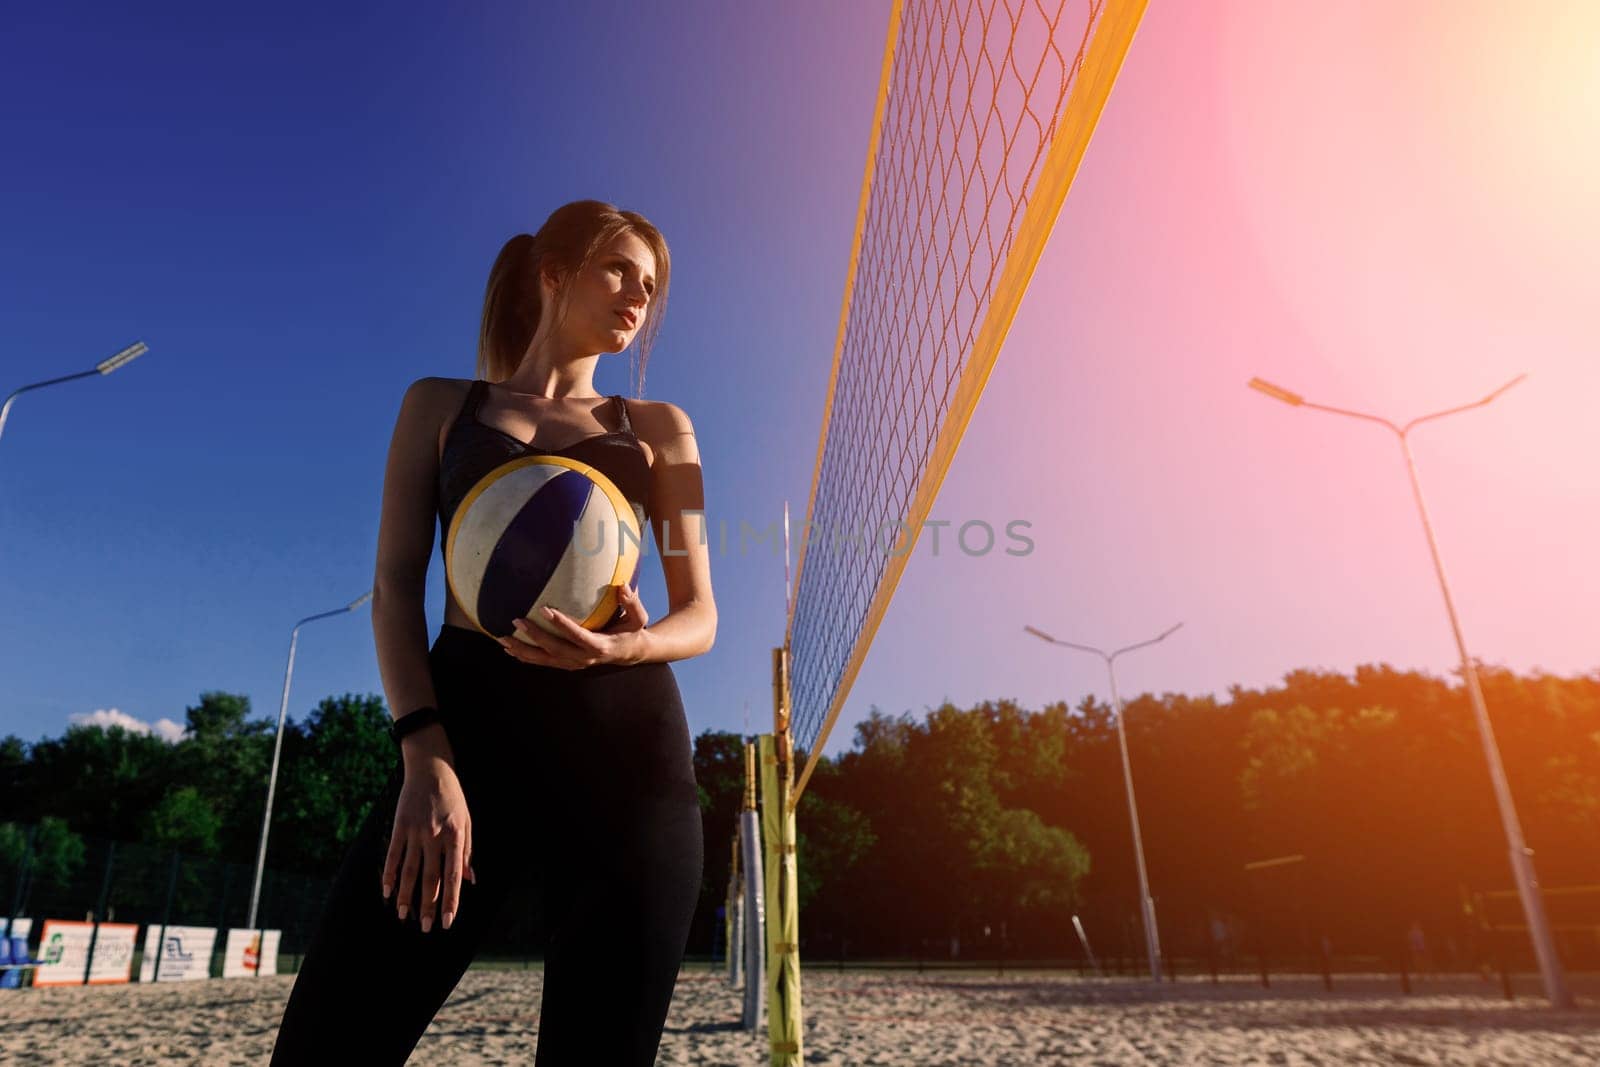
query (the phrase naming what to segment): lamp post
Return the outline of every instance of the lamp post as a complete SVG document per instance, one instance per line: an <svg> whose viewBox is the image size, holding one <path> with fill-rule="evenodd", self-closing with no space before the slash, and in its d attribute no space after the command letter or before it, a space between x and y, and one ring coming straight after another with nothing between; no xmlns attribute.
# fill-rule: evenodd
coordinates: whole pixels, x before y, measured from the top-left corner
<svg viewBox="0 0 1600 1067"><path fill-rule="evenodd" d="M0 433L3 433L5 423L13 403L19 395L25 392L89 376L94 374L107 375L148 351L148 346L141 342L135 343L107 358L89 370L65 376L25 385L12 392L0 408Z"/></svg>
<svg viewBox="0 0 1600 1067"><path fill-rule="evenodd" d="M1364 413L1308 402L1300 395L1256 377L1247 384L1261 393L1295 407L1305 407L1377 423L1394 432L1398 438L1457 649L1509 849L1510 863L1549 1001L1554 1007L1569 1008L1575 1003L1558 956L1538 886L1530 851L1526 846L1474 664L1468 654L1421 489L1408 438L1410 430L1424 422L1485 405L1527 377L1522 373L1478 401L1416 418L1400 427L1388 419Z"/></svg>
<svg viewBox="0 0 1600 1067"><path fill-rule="evenodd" d="M1124 724L1124 712L1115 681L1114 660L1123 653L1158 643L1183 626L1181 622L1167 629L1157 637L1107 653L1100 649L1057 639L1031 626L1024 626L1025 631L1049 643L1099 655L1107 664L1112 701L1114 709L1136 861L1141 906L1151 980L1159 982L1161 961L1159 938L1153 902L1149 886Z"/></svg>
<svg viewBox="0 0 1600 1067"><path fill-rule="evenodd" d="M255 929L271 817L285 721L299 628L306 623L354 611L372 598L370 590L343 608L306 617L297 622L292 630L287 665L278 718L265 807L256 863L246 928Z"/></svg>

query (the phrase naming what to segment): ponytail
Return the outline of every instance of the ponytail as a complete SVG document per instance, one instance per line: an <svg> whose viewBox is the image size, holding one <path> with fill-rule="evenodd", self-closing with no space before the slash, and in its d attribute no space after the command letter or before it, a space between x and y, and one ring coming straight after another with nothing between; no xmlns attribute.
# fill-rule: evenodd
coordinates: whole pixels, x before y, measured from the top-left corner
<svg viewBox="0 0 1600 1067"><path fill-rule="evenodd" d="M493 381L503 380L514 371L532 339L540 319L542 298L534 258L535 236L523 232L506 241L493 264L486 287L477 356L477 377Z"/></svg>

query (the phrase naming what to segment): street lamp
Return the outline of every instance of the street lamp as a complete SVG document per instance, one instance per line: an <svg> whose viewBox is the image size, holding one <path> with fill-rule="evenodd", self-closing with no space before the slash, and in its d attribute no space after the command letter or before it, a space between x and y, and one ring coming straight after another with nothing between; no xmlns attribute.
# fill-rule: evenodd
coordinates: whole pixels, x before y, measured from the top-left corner
<svg viewBox="0 0 1600 1067"><path fill-rule="evenodd" d="M1248 386L1292 406L1305 407L1378 423L1397 435L1447 611L1510 852L1510 864L1542 974L1546 995L1553 1006L1565 1008L1575 1006L1552 936L1535 875L1530 851L1526 846L1483 697L1476 669L1467 651L1419 483L1417 471L1407 436L1410 430L1424 422L1485 405L1527 377L1521 373L1480 400L1411 420L1402 427L1378 416L1312 403L1295 393L1258 378L1251 378Z"/></svg>
<svg viewBox="0 0 1600 1067"><path fill-rule="evenodd" d="M1111 697L1116 715L1116 723L1136 861L1142 914L1151 979L1160 982L1160 946L1153 901L1149 887L1125 730L1123 708L1115 681L1114 660L1122 653L1149 646L1163 640L1182 626L1180 621L1156 637L1109 653L1097 648L1060 640L1031 626L1024 626L1026 632L1053 644L1099 655L1106 663L1110 680Z"/></svg>
<svg viewBox="0 0 1600 1067"><path fill-rule="evenodd" d="M299 629L306 623L354 611L371 599L373 594L369 591L343 608L306 617L297 622L292 630L285 679L278 718L265 807L246 928L255 929L271 817L285 720Z"/></svg>
<svg viewBox="0 0 1600 1067"><path fill-rule="evenodd" d="M4 426L12 405L18 396L24 392L89 376L94 374L107 375L148 351L148 347L142 342L137 342L102 361L93 369L69 375L22 386L13 392L0 407L0 433L3 433Z"/></svg>

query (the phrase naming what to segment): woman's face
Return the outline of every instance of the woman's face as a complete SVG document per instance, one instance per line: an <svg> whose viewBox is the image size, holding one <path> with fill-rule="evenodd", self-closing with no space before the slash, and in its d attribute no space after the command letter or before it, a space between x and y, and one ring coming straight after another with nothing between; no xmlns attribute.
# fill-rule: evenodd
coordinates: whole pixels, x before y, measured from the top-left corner
<svg viewBox="0 0 1600 1067"><path fill-rule="evenodd" d="M655 260L649 245L633 233L622 233L602 247L586 268L573 276L562 333L587 351L620 352L628 346L644 323L655 288Z"/></svg>

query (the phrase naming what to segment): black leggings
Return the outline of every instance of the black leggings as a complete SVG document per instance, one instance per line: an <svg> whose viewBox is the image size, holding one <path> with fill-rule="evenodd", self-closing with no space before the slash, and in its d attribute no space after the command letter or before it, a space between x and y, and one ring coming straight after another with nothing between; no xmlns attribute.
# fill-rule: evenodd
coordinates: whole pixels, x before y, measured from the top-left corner
<svg viewBox="0 0 1600 1067"><path fill-rule="evenodd" d="M516 662L488 635L446 624L429 652L431 672L472 821L475 883L465 883L453 927L422 934L414 908L403 924L381 894L380 877L403 775L397 770L373 807L342 865L285 1009L272 1063L403 1064L468 965L516 881L537 878L549 937L538 1025L537 1065L652 1064L656 1054L700 888L703 859L702 828L687 724L673 672L667 664L607 665L572 672Z"/></svg>

